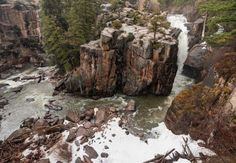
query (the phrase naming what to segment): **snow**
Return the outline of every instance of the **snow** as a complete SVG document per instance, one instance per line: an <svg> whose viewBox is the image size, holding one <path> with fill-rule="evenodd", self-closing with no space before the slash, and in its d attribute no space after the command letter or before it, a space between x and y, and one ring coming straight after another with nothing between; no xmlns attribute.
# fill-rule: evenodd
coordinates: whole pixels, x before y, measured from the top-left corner
<svg viewBox="0 0 236 163"><path fill-rule="evenodd" d="M188 144L195 157L199 156L199 152L209 156L215 155L215 153L205 148L199 146L198 143L203 141L195 141L191 139L189 135L175 135L166 127L164 123L160 123L158 127L153 128L151 131L154 137L146 140L147 141L140 140L140 138L131 134L126 134L126 130L119 127L118 123L121 118L114 118L107 123L107 124L103 126L103 130L94 134L96 135L86 143L79 147L75 145L75 141L81 140L78 136L74 142L70 143L70 148L72 152L72 163L79 157L82 159L86 154L83 149L84 145L88 145L94 148L100 156L96 159L91 160L95 163L141 163L148 160L152 159L155 155L160 154L164 155L165 154L173 149L181 153L183 149L182 145L184 144L183 138L187 138L189 140ZM49 158L51 162L55 162L61 159L58 154L57 149L50 151L46 158ZM68 135L68 131L63 132L63 138L62 142L66 142L65 141ZM189 161L184 159L180 159L175 163L189 163ZM102 151L109 154L108 158L102 158L101 155ZM109 147L109 149L104 149L105 145ZM78 151L78 147L80 150Z"/></svg>

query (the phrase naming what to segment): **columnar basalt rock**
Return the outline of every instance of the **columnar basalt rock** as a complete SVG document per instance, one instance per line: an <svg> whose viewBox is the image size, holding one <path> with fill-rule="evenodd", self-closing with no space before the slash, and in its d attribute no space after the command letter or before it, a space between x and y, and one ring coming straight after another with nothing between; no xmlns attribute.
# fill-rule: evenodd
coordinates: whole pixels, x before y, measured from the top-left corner
<svg viewBox="0 0 236 163"><path fill-rule="evenodd" d="M84 96L109 96L119 91L120 91L128 95L137 95L147 93L151 93L157 95L168 95L171 91L177 69L177 53L178 51L176 38L180 31L178 30L167 30L165 34L157 33L157 40L154 44L153 37L154 34L149 32L148 28L134 25L130 26L123 24L122 28L119 30L107 27L102 31L100 39L81 46L80 53L80 65L69 78L66 83L67 90L71 92L77 91Z"/></svg>

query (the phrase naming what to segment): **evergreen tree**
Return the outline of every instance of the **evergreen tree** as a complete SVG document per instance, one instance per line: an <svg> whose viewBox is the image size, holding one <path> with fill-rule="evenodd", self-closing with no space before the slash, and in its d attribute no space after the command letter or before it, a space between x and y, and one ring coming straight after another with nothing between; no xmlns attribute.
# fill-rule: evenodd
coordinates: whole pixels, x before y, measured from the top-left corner
<svg viewBox="0 0 236 163"><path fill-rule="evenodd" d="M203 1L199 6L200 10L204 13L207 13L208 17L208 21L207 25L208 29L207 33L208 37L206 38L208 42L209 43L213 45L218 45L226 43L228 41L233 38L236 34L236 1L234 0L206 0L208 1ZM223 26L225 31L223 33L217 34L216 32L218 29L218 24L219 24Z"/></svg>
<svg viewBox="0 0 236 163"><path fill-rule="evenodd" d="M41 0L41 24L43 39L43 44L45 49L47 53L53 55L53 61L61 67L67 70L73 68L73 66L79 63L79 53L80 45L92 39L94 35L96 22L96 17L98 10L98 2L95 0Z"/></svg>
<svg viewBox="0 0 236 163"><path fill-rule="evenodd" d="M72 4L69 14L68 19L69 23L69 27L68 34L70 41L75 45L79 45L84 43L92 39L93 39L93 35L95 31L96 13L96 0L75 0Z"/></svg>

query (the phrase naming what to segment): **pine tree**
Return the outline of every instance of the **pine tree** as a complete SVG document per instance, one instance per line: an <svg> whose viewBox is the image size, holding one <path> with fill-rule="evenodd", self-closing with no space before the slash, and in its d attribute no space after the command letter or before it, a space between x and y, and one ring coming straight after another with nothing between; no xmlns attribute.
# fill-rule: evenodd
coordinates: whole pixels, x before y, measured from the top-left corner
<svg viewBox="0 0 236 163"><path fill-rule="evenodd" d="M45 49L47 53L53 55L53 59L56 64L63 68L67 70L73 68L74 65L78 64L79 57L79 53L80 45L93 39L95 30L96 21L96 17L98 10L100 4L95 0L41 0L41 24L43 39L43 44Z"/></svg>
<svg viewBox="0 0 236 163"><path fill-rule="evenodd" d="M208 42L209 43L213 45L218 45L226 43L228 41L233 38L236 34L236 1L234 0L207 0L209 1L204 1L200 3L199 8L202 13L207 13L208 17L208 21L207 25L208 29L207 33L208 37L206 38ZM223 26L225 30L223 33L217 34L216 32L218 29L218 24L219 24Z"/></svg>
<svg viewBox="0 0 236 163"><path fill-rule="evenodd" d="M93 34L95 29L96 15L96 0L75 0L72 4L69 14L68 18L69 24L69 28L68 33L69 37L73 43L73 44L78 45L82 44L92 39L93 39Z"/></svg>

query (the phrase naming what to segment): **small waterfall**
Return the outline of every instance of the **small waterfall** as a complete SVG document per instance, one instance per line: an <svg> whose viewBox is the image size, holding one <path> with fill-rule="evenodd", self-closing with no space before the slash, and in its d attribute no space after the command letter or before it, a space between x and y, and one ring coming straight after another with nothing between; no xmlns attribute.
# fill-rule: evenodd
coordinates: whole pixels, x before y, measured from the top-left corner
<svg viewBox="0 0 236 163"><path fill-rule="evenodd" d="M167 18L167 20L171 23L171 27L173 27L181 29L182 31L179 36L178 39L179 44L178 47L179 48L178 53L178 63L177 61L178 66L178 70L173 87L172 94L175 96L177 94L186 87L192 84L193 82L194 81L190 78L183 75L182 72L185 60L186 60L188 53L188 48L189 50L188 43L188 31L186 26L185 25L187 22L187 18L182 15L169 15Z"/></svg>

